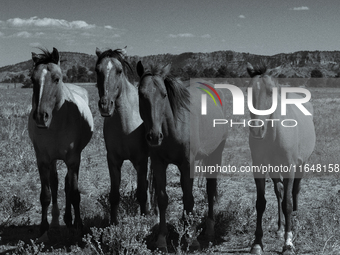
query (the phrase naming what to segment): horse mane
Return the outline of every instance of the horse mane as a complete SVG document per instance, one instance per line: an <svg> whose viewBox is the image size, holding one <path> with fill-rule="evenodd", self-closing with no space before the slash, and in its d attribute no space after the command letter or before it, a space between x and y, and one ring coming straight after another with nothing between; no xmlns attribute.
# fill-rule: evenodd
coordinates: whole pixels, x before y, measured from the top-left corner
<svg viewBox="0 0 340 255"><path fill-rule="evenodd" d="M265 62L261 61L260 63L255 65L252 70L250 70L247 68L248 73L250 76L252 78L258 75L262 75L267 73L268 68Z"/></svg>
<svg viewBox="0 0 340 255"><path fill-rule="evenodd" d="M55 59L52 53L45 48L37 47L38 49L42 51L42 53L38 54L39 56L39 58L35 63L36 66L42 64L44 64L53 63L58 65L59 60Z"/></svg>
<svg viewBox="0 0 340 255"><path fill-rule="evenodd" d="M100 63L103 59L108 57L111 58L115 58L122 64L123 68L124 74L127 75L126 71L129 70L132 74L133 72L133 71L129 63L125 60L123 55L121 53L119 49L114 50L110 49L106 50L99 55L97 60L96 65Z"/></svg>
<svg viewBox="0 0 340 255"><path fill-rule="evenodd" d="M183 115L183 109L190 111L190 94L188 89L183 84L180 79L170 74L166 74L164 78L164 83L166 88L167 94L168 99L175 119L181 119L181 115ZM146 76L159 76L163 77L163 66L159 65L150 64L149 69L145 72L141 78L141 80Z"/></svg>

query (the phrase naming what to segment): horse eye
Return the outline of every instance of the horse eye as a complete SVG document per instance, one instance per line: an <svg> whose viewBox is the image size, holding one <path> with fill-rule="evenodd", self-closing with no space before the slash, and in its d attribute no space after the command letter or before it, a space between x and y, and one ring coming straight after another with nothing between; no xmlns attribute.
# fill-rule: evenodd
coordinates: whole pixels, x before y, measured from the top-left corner
<svg viewBox="0 0 340 255"><path fill-rule="evenodd" d="M61 79L57 78L55 79L55 83L59 83L59 80Z"/></svg>
<svg viewBox="0 0 340 255"><path fill-rule="evenodd" d="M165 94L164 93L163 98L166 98L167 96L167 94Z"/></svg>
<svg viewBox="0 0 340 255"><path fill-rule="evenodd" d="M122 72L122 70L121 69L117 69L116 72L119 76Z"/></svg>

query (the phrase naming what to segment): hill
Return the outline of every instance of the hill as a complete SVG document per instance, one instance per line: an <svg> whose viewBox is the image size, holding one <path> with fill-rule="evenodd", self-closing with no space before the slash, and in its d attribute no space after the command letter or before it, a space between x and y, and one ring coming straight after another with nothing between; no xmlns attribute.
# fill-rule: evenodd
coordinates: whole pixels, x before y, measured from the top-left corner
<svg viewBox="0 0 340 255"><path fill-rule="evenodd" d="M152 55L143 57L135 56L129 56L128 60L134 70L139 59L144 63L152 62L162 64L172 63L173 74L183 77L187 79L191 77L247 77L246 66L247 61L254 64L264 61L271 70L272 74L278 77L307 78L311 77L311 73L314 69L320 71L323 77L338 77L340 73L340 51L302 51L291 53L284 53L271 56L265 56L246 53L241 53L230 51L219 51L208 53L196 53L188 52L177 55L169 54ZM97 58L95 55L90 55L82 53L68 52L60 52L61 60L61 66L64 76L65 81L72 82L95 82L94 64ZM14 65L5 66L0 68L0 82L23 82L29 78L30 71L33 64L31 59ZM133 77L137 80L136 73Z"/></svg>

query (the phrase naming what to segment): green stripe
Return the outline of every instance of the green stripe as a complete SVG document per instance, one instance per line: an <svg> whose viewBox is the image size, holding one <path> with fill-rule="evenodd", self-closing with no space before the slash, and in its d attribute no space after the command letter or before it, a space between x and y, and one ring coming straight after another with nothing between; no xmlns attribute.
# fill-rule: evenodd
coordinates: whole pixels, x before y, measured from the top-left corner
<svg viewBox="0 0 340 255"><path fill-rule="evenodd" d="M213 96L208 90L198 87L196 87L204 91L208 94L210 95L210 96L213 100L216 106L217 104Z"/></svg>

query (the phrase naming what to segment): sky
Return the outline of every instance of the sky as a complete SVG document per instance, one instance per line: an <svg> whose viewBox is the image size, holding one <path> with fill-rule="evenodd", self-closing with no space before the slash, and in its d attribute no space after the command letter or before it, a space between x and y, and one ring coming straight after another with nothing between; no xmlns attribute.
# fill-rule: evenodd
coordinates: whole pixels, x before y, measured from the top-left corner
<svg viewBox="0 0 340 255"><path fill-rule="evenodd" d="M141 56L166 53L177 54L185 52L210 52L222 50L229 50L264 55L272 55L280 53L288 53L303 50L340 50L340 2L336 0L287 0L283 1L275 0L170 0L166 1L148 0L57 0L1 0L0 17L0 67L31 59L31 52L39 52L38 46L50 50L54 47L60 51L77 52L85 53L94 55L96 47L103 49L108 48L113 49L127 47L127 54Z"/></svg>

